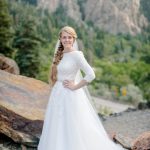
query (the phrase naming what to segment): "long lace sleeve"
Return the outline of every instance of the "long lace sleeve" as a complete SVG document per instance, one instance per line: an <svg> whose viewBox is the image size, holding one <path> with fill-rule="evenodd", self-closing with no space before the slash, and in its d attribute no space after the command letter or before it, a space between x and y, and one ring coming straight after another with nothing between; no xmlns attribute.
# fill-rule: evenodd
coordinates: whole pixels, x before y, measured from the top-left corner
<svg viewBox="0 0 150 150"><path fill-rule="evenodd" d="M88 82L90 82L95 79L95 73L92 68L88 63L84 56L83 52L82 51L78 51L78 52L76 57L78 66L85 74L84 78L82 78Z"/></svg>

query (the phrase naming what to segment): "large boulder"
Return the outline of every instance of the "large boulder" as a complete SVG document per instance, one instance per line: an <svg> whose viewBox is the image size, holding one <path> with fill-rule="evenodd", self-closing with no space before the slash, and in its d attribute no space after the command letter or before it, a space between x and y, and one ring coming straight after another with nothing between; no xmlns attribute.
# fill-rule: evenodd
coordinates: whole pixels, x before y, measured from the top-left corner
<svg viewBox="0 0 150 150"><path fill-rule="evenodd" d="M133 141L132 150L150 150L150 130L149 132L145 132L143 133L139 136Z"/></svg>
<svg viewBox="0 0 150 150"><path fill-rule="evenodd" d="M43 123L44 115L50 92L50 86L46 83L42 82L42 81L27 77L24 76L11 74L7 72L0 70L0 132L14 140L15 142L25 144L25 145L36 146L41 132Z"/></svg>
<svg viewBox="0 0 150 150"><path fill-rule="evenodd" d="M44 123L40 120L31 120L23 117L17 114L10 110L9 110L2 106L0 106L0 132L6 135L12 139L17 143L21 143L29 146L33 146L36 147L38 143L38 138L40 134L42 127L42 123Z"/></svg>
<svg viewBox="0 0 150 150"><path fill-rule="evenodd" d="M20 72L19 68L16 62L12 59L4 56L5 55L0 55L0 69L13 74L19 74Z"/></svg>

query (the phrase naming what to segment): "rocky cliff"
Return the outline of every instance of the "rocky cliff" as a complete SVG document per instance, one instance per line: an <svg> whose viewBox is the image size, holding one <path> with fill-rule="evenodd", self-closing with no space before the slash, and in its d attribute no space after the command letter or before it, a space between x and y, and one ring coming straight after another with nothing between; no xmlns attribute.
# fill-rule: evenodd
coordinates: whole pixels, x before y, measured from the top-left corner
<svg viewBox="0 0 150 150"><path fill-rule="evenodd" d="M102 29L111 33L117 34L118 33L129 33L133 35L140 33L143 27L147 26L148 23L146 18L144 16L140 11L140 0L89 0L42 0L38 0L38 6L43 8L47 8L52 12L54 12L60 5L64 6L68 15L69 16L77 21L89 21L94 23L94 25Z"/></svg>
<svg viewBox="0 0 150 150"><path fill-rule="evenodd" d="M77 21L81 21L81 13L79 9L79 4L78 6L77 0L37 0L38 2L38 6L42 8L48 8L50 12L52 12L56 11L56 10L59 6L63 6L66 10L66 12L68 15L70 17Z"/></svg>

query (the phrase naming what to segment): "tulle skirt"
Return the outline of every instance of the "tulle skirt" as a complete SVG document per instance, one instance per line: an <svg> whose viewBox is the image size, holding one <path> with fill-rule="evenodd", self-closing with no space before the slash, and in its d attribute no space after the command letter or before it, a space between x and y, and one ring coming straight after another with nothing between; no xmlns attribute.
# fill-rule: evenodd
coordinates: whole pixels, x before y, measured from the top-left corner
<svg viewBox="0 0 150 150"><path fill-rule="evenodd" d="M117 145L112 141L109 138L106 132L103 127L101 122L97 114L93 108L82 88L81 88L77 90L73 91L67 88L64 88L61 81L57 81L51 91L46 111L45 116L42 133L40 139L38 147L38 150L121 150L122 148Z"/></svg>

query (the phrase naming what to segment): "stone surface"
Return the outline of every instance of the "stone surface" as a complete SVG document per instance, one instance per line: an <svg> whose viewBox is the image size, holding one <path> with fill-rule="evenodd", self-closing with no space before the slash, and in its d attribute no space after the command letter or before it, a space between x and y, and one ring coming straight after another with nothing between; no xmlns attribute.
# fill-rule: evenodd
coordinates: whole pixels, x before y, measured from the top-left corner
<svg viewBox="0 0 150 150"><path fill-rule="evenodd" d="M13 111L17 114L22 116L23 117L33 120L43 120L45 110L50 92L50 88L48 84L43 82L42 81L27 77L19 75L14 75L1 70L0 71L0 105L5 107L8 109Z"/></svg>
<svg viewBox="0 0 150 150"><path fill-rule="evenodd" d="M5 55L0 55L0 69L13 74L19 74L20 72L19 68L17 64L14 60L4 56Z"/></svg>
<svg viewBox="0 0 150 150"><path fill-rule="evenodd" d="M94 22L92 23L101 29L109 32L114 34L121 33L129 33L133 35L134 35L141 32L142 28L148 25L148 22L140 10L140 0L89 0L85 0L79 1L73 0L62 0L64 1L58 0L38 0L38 6L43 8L47 8L52 12L54 12L60 5L64 5L67 15L69 16L80 23L80 22L85 21Z"/></svg>
<svg viewBox="0 0 150 150"><path fill-rule="evenodd" d="M150 131L150 109L145 109L147 110L130 110L107 117L103 121L104 126L107 131L107 132L111 134L111 133L115 134L114 139L126 148L128 148L128 149L132 147L132 144L135 139L144 132L146 132Z"/></svg>
<svg viewBox="0 0 150 150"><path fill-rule="evenodd" d="M24 145L36 146L38 141L38 138L40 134L41 133L45 110L47 105L48 99L50 93L50 89L49 85L41 81L23 76L19 75L14 75L1 70L0 71L0 132L4 134L12 139L16 142L26 144Z"/></svg>
<svg viewBox="0 0 150 150"><path fill-rule="evenodd" d="M132 146L132 150L150 150L150 131L146 132L145 132L138 136L133 142Z"/></svg>
<svg viewBox="0 0 150 150"><path fill-rule="evenodd" d="M86 16L85 19L91 21L97 26L104 30L114 34L119 33L129 33L133 35L134 35L141 32L141 28L148 25L147 22L146 18L141 14L140 9L140 0L97 0L99 1L95 0L91 1L92 0L87 0L87 2L85 5L85 12Z"/></svg>
<svg viewBox="0 0 150 150"><path fill-rule="evenodd" d="M76 21L81 21L81 13L79 9L80 9L79 5L78 5L77 1L71 0L62 0L64 1L58 0L38 0L38 7L47 8L48 8L50 12L53 12L57 10L57 7L58 9L60 5L64 7L68 16L72 18Z"/></svg>
<svg viewBox="0 0 150 150"><path fill-rule="evenodd" d="M39 120L30 120L23 117L14 113L14 112L9 110L4 107L0 106L0 133L2 133L6 135L12 139L14 141L18 143L22 143L26 145L33 146L37 147L36 146L38 142L38 138L41 132L42 128L43 122Z"/></svg>

